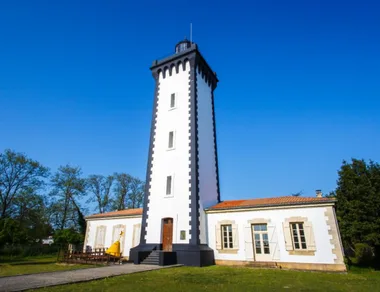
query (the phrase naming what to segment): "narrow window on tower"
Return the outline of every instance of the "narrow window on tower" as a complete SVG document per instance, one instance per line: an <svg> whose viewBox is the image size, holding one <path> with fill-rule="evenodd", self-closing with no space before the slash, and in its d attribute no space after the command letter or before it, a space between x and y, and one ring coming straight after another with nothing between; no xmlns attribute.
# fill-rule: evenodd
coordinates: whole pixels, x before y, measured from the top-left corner
<svg viewBox="0 0 380 292"><path fill-rule="evenodd" d="M176 94L174 93L172 93L170 97L170 109L174 109L176 106Z"/></svg>
<svg viewBox="0 0 380 292"><path fill-rule="evenodd" d="M170 131L169 134L168 148L171 149L175 148L174 147L174 131Z"/></svg>
<svg viewBox="0 0 380 292"><path fill-rule="evenodd" d="M172 176L167 176L166 185L166 195L171 195L172 193Z"/></svg>

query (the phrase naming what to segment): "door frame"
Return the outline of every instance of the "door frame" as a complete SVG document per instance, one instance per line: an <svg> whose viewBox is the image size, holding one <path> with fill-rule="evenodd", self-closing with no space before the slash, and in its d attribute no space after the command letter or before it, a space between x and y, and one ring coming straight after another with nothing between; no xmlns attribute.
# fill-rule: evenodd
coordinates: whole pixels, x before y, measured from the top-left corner
<svg viewBox="0 0 380 292"><path fill-rule="evenodd" d="M268 223L264 222L262 223L251 223L251 227L252 245L253 251L254 261L261 262L265 262L272 261L272 256L270 242L268 226ZM266 233L268 238L268 242L269 254L265 254L264 251L263 237L263 233ZM255 234L259 234L260 238L260 248L262 252L261 254L257 254L256 251L256 245ZM254 232L254 226L257 225L266 225L267 229L266 231L260 231Z"/></svg>
<svg viewBox="0 0 380 292"><path fill-rule="evenodd" d="M164 217L166 218L162 218L162 226L161 231L162 229L161 238L162 250L165 251L172 251L173 239L173 233L174 227L173 229L174 221L172 217ZM170 223L165 223L166 220L171 221L171 242L170 242L168 250L165 250L166 246L165 244L164 246L165 240L164 241L165 232L165 225L170 225Z"/></svg>

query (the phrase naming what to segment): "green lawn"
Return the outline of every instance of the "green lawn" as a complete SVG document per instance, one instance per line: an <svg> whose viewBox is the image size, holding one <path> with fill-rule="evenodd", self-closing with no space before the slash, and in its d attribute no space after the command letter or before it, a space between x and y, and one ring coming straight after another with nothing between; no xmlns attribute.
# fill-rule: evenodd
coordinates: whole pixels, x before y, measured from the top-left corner
<svg viewBox="0 0 380 292"><path fill-rule="evenodd" d="M32 257L19 259L11 261L6 259L2 259L0 263L0 276L8 276L26 274L58 271L78 269L92 267L88 265L73 265L57 264L56 261L57 257L56 256L50 256Z"/></svg>
<svg viewBox="0 0 380 292"><path fill-rule="evenodd" d="M307 272L278 270L213 266L204 268L180 267L120 276L101 280L83 283L39 289L45 291L122 291L145 291L149 292L172 291L216 291L220 292L225 291L320 291L326 292L333 291L362 291L371 292L380 291L380 272L375 272L368 270L356 270L346 274Z"/></svg>

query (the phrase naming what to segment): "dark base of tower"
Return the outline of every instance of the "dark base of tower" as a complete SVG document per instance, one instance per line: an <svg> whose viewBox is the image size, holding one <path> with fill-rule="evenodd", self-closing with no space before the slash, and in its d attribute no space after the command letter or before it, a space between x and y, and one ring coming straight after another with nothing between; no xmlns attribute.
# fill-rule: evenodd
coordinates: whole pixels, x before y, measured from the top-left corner
<svg viewBox="0 0 380 292"><path fill-rule="evenodd" d="M215 265L214 252L211 248L206 245L174 244L172 246L172 252L162 251L162 244L140 244L130 250L130 254L129 259L135 264L142 264L154 256L151 255L153 254L156 259L156 263L148 262L151 264L157 264L161 266L167 265L182 264L186 266L195 266L199 267Z"/></svg>

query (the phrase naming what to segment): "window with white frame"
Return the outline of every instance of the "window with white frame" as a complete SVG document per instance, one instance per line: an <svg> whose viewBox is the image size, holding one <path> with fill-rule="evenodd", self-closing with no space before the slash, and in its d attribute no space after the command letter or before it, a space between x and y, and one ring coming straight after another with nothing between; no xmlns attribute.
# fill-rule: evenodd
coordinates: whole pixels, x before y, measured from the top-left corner
<svg viewBox="0 0 380 292"><path fill-rule="evenodd" d="M238 225L232 220L222 220L218 221L215 227L216 232L216 236L215 241L216 249L220 253L228 253L235 254L239 251L238 230Z"/></svg>
<svg viewBox="0 0 380 292"><path fill-rule="evenodd" d="M232 225L230 224L226 225L222 225L221 227L222 237L222 248L225 249L232 249L233 247L233 240Z"/></svg>
<svg viewBox="0 0 380 292"><path fill-rule="evenodd" d="M173 149L174 147L174 131L170 131L169 133L168 142L168 147L169 149Z"/></svg>
<svg viewBox="0 0 380 292"><path fill-rule="evenodd" d="M167 176L166 181L166 195L172 195L173 189L172 191L173 187L173 177L171 176Z"/></svg>
<svg viewBox="0 0 380 292"><path fill-rule="evenodd" d="M307 250L307 246L305 234L304 226L303 222L293 222L295 223L290 223L292 238L293 242L293 246L295 250Z"/></svg>
<svg viewBox="0 0 380 292"><path fill-rule="evenodd" d="M174 93L172 93L170 97L170 109L174 109L176 106L176 94Z"/></svg>
<svg viewBox="0 0 380 292"><path fill-rule="evenodd" d="M316 250L316 245L313 228L312 222L305 217L292 217L286 219L283 223L284 236L285 242L285 247L289 254L294 255L313 255Z"/></svg>

